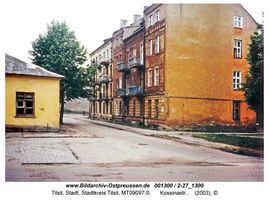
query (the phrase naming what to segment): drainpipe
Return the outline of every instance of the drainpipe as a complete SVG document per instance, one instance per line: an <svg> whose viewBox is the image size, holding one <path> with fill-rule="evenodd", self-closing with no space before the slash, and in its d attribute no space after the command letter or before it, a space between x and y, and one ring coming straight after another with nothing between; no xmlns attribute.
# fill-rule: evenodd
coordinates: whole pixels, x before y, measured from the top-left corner
<svg viewBox="0 0 269 200"><path fill-rule="evenodd" d="M142 97L142 113L143 125L145 125L145 79L146 63L146 50L145 52L146 46L146 33L145 22L143 19L143 23L142 21L144 27L143 32L143 64L144 64L142 68L143 77L142 75L143 81L143 92L144 90Z"/></svg>

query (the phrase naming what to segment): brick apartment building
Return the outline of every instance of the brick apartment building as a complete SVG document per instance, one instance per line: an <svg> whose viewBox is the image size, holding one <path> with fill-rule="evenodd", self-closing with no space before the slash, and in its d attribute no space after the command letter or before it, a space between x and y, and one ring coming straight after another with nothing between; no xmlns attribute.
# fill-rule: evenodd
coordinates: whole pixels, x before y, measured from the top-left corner
<svg viewBox="0 0 269 200"><path fill-rule="evenodd" d="M249 68L246 58L250 36L256 29L257 24L247 11L239 4L154 4L145 8L143 18L135 21L129 26L123 26L112 34L112 61L113 75L112 80L113 105L112 118L117 119L143 123L147 125L153 125L174 127L218 125L224 126L229 125L238 127L255 125L256 117L255 112L248 109L243 92L240 88Z"/></svg>

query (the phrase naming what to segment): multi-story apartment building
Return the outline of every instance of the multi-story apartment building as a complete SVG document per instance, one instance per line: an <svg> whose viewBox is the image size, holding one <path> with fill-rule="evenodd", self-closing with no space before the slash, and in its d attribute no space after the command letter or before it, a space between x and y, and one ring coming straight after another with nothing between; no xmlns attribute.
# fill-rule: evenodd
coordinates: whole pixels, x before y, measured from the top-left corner
<svg viewBox="0 0 269 200"><path fill-rule="evenodd" d="M96 83L94 87L95 95L94 97L90 99L89 114L90 117L92 117L110 119L112 118L112 106L113 108L112 101L112 83L113 78L112 55L112 38L107 38L109 39L104 40L104 43L94 51L90 54L91 66L95 66L97 68L95 77L96 81Z"/></svg>
<svg viewBox="0 0 269 200"><path fill-rule="evenodd" d="M144 86L145 88L144 82L145 76L144 78L145 72L144 57L144 46L145 42L144 35L144 22L141 22L140 27L134 31L132 35L125 39L124 42L126 46L126 63L129 69L126 76L126 80L127 103L126 101L127 110L126 117L128 121L139 123L144 123Z"/></svg>
<svg viewBox="0 0 269 200"><path fill-rule="evenodd" d="M126 118L129 114L129 105L130 99L129 90L130 72L131 70L128 62L130 51L127 47L124 41L132 35L133 35L135 30L137 30L141 27L140 23L144 20L135 14L134 21L131 25L122 27L118 30L113 33L112 42L113 61L114 71L113 78L113 91L114 89L113 98L114 107L113 114L113 119L128 119Z"/></svg>
<svg viewBox="0 0 269 200"><path fill-rule="evenodd" d="M145 8L143 19L136 20L132 25L123 27L114 32L112 37L113 87L113 118L131 121L142 122L147 125L167 126L174 127L215 125L228 126L246 126L255 125L256 116L254 111L248 109L241 86L249 69L246 58L250 36L256 29L257 23L240 4L154 4Z"/></svg>
<svg viewBox="0 0 269 200"><path fill-rule="evenodd" d="M246 59L250 35L256 30L256 22L240 4L154 4L144 10L144 14L146 34L146 47L147 51L146 62L146 94L145 101L146 123L162 124L174 127L177 126L186 126L207 125L211 124L243 126L255 123L255 113L249 109L245 101L244 95L240 88L249 68Z"/></svg>

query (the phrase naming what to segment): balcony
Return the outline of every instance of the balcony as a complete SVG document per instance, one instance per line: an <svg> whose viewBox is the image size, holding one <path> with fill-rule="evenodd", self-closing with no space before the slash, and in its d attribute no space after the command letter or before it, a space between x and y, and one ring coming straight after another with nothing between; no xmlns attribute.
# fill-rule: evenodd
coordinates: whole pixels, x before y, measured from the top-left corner
<svg viewBox="0 0 269 200"><path fill-rule="evenodd" d="M116 94L117 92L117 96L123 97L127 95L126 90L127 89L119 88L118 87Z"/></svg>
<svg viewBox="0 0 269 200"><path fill-rule="evenodd" d="M101 75L99 78L99 82L102 83L108 83L109 81L108 75Z"/></svg>
<svg viewBox="0 0 269 200"><path fill-rule="evenodd" d="M99 64L99 66L104 65L104 66L108 66L109 62L109 58L105 57L101 57L98 62Z"/></svg>
<svg viewBox="0 0 269 200"><path fill-rule="evenodd" d="M144 94L144 91L142 87L138 86L129 86L128 89L128 94L132 96L140 96Z"/></svg>
<svg viewBox="0 0 269 200"><path fill-rule="evenodd" d="M135 57L131 58L128 60L128 66L131 68L139 68L144 66L140 60L141 59L138 59Z"/></svg>
<svg viewBox="0 0 269 200"><path fill-rule="evenodd" d="M117 70L120 72L129 72L130 70L130 69L126 64L121 61L117 63Z"/></svg>

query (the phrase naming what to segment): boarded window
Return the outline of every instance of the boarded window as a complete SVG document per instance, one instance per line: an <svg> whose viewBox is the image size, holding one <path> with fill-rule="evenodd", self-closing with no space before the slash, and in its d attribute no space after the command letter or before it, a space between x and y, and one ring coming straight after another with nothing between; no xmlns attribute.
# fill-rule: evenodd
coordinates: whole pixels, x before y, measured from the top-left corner
<svg viewBox="0 0 269 200"><path fill-rule="evenodd" d="M159 116L159 101L157 98L155 101L155 118L158 118Z"/></svg>
<svg viewBox="0 0 269 200"><path fill-rule="evenodd" d="M233 101L233 120L235 121L239 121L240 119L240 101Z"/></svg>
<svg viewBox="0 0 269 200"><path fill-rule="evenodd" d="M148 114L148 118L151 118L152 116L152 100L148 100L148 109L149 107Z"/></svg>
<svg viewBox="0 0 269 200"><path fill-rule="evenodd" d="M34 114L34 93L29 93L17 92L16 95L16 116L33 116Z"/></svg>

